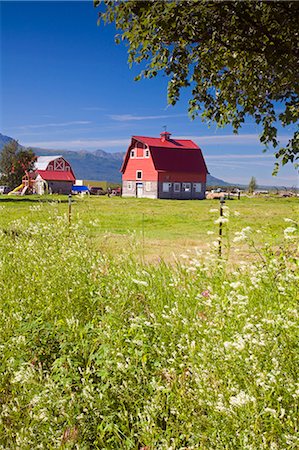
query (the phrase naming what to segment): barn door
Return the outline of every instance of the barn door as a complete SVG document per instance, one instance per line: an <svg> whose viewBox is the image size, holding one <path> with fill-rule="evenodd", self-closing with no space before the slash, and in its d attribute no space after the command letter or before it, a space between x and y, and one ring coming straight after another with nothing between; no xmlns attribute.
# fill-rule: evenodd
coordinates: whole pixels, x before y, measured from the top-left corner
<svg viewBox="0 0 299 450"><path fill-rule="evenodd" d="M142 198L143 196L143 183L137 183L136 188L136 194L137 198Z"/></svg>

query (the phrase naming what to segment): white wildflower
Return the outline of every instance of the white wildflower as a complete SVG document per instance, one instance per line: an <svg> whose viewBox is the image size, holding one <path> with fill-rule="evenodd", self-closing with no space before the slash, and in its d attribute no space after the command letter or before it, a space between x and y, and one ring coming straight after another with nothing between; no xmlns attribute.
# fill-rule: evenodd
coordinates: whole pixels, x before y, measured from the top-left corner
<svg viewBox="0 0 299 450"><path fill-rule="evenodd" d="M249 226L244 228L239 232L235 232L235 239L234 237L233 242L240 242L246 240L248 238L248 234L252 231L252 228Z"/></svg>
<svg viewBox="0 0 299 450"><path fill-rule="evenodd" d="M277 413L277 411L275 409L269 408L268 407L264 409L264 412L267 413L271 414L272 416L276 417Z"/></svg>
<svg viewBox="0 0 299 450"><path fill-rule="evenodd" d="M297 238L292 234L296 232L296 227L292 226L294 227L289 227L284 230L284 235L285 239L293 239Z"/></svg>
<svg viewBox="0 0 299 450"><path fill-rule="evenodd" d="M213 222L216 224L225 223L229 222L228 221L228 218L223 216L221 216Z"/></svg>
<svg viewBox="0 0 299 450"><path fill-rule="evenodd" d="M184 259L188 259L189 257L189 256L185 254L181 254L180 257Z"/></svg>
<svg viewBox="0 0 299 450"><path fill-rule="evenodd" d="M242 286L242 283L239 281L235 282L232 282L228 284L234 289L236 289Z"/></svg>
<svg viewBox="0 0 299 450"><path fill-rule="evenodd" d="M245 345L246 341L240 336L238 336L236 340L237 341L232 342L228 341L224 342L224 346L226 350L234 349L240 351L242 351L245 347Z"/></svg>
<svg viewBox="0 0 299 450"><path fill-rule="evenodd" d="M16 383L20 382L23 384L24 384L31 380L34 376L34 370L33 368L28 366L23 366L19 371L15 372L14 377L12 380L12 383Z"/></svg>
<svg viewBox="0 0 299 450"><path fill-rule="evenodd" d="M275 442L271 442L270 445L270 450L278 450L278 447L276 443Z"/></svg>
<svg viewBox="0 0 299 450"><path fill-rule="evenodd" d="M237 299L239 304L246 304L248 300L248 296L239 294L237 296L236 294L236 299Z"/></svg>
<svg viewBox="0 0 299 450"><path fill-rule="evenodd" d="M194 272L196 272L196 268L194 267L188 267L186 270L187 273Z"/></svg>
<svg viewBox="0 0 299 450"><path fill-rule="evenodd" d="M229 400L230 405L234 407L240 407L244 406L249 403L255 402L255 398L254 397L249 395L245 392L242 390L235 396L231 396Z"/></svg>
<svg viewBox="0 0 299 450"><path fill-rule="evenodd" d="M39 395L35 395L30 402L30 405L33 406L39 403L41 399L41 396Z"/></svg>
<svg viewBox="0 0 299 450"><path fill-rule="evenodd" d="M279 417L280 419L284 417L285 413L286 412L284 408L282 408L280 409L280 413Z"/></svg>
<svg viewBox="0 0 299 450"><path fill-rule="evenodd" d="M138 284L136 285L148 286L148 283L147 282L142 280L132 279L133 283Z"/></svg>

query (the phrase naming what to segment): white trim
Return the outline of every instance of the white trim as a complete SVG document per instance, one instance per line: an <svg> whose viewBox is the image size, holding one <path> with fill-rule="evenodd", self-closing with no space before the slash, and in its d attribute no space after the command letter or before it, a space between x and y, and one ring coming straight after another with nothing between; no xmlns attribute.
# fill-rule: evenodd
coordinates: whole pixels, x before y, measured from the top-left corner
<svg viewBox="0 0 299 450"><path fill-rule="evenodd" d="M193 183L193 188L195 192L200 193L202 190L202 183Z"/></svg>
<svg viewBox="0 0 299 450"><path fill-rule="evenodd" d="M174 185L174 192L177 192L175 193L181 192L181 183L177 182L175 182Z"/></svg>
<svg viewBox="0 0 299 450"><path fill-rule="evenodd" d="M143 171L141 170L136 170L136 180L142 180L143 178ZM138 177L137 174L140 173L141 175L141 177Z"/></svg>
<svg viewBox="0 0 299 450"><path fill-rule="evenodd" d="M163 192L169 192L172 186L172 183L168 182L163 182L162 184L162 188Z"/></svg>
<svg viewBox="0 0 299 450"><path fill-rule="evenodd" d="M191 192L191 183L189 182L184 182L186 183L182 183L182 191L185 192Z"/></svg>

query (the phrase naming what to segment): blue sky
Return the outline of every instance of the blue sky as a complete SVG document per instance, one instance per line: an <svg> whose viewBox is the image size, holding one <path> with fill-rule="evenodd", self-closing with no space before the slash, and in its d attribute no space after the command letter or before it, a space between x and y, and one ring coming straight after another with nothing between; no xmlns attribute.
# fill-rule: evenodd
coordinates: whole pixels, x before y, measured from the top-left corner
<svg viewBox="0 0 299 450"><path fill-rule="evenodd" d="M298 175L292 165L285 166L275 178L271 176L274 160L271 152L263 153L258 138L260 130L251 119L247 121L236 137L230 128L218 129L214 126L210 128L199 119L191 121L187 115L188 92L184 92L180 101L175 107L167 106L167 77L161 75L154 79L135 82L134 78L141 69L135 66L131 70L127 63L127 51L125 46L114 44L115 29L113 25L97 27L98 10L93 8L92 1L50 1L6 1L1 3L1 68L0 133L16 138L23 145L55 149L88 150L102 149L109 152L125 151L132 135L158 136L165 124L174 137L191 138L202 148L210 173L215 176L231 182L247 184L253 175L259 184L298 186ZM294 130L290 128L281 130L281 143L285 143Z"/></svg>

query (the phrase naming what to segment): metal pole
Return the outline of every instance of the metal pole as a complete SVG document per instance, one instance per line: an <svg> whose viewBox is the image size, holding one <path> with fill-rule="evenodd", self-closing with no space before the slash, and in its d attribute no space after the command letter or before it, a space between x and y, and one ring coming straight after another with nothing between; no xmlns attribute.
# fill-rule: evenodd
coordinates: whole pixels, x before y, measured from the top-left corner
<svg viewBox="0 0 299 450"><path fill-rule="evenodd" d="M71 222L71 208L72 200L72 196L73 195L69 194L68 199L68 223L70 226Z"/></svg>
<svg viewBox="0 0 299 450"><path fill-rule="evenodd" d="M218 249L219 257L220 259L222 255L222 222L220 219L219 226L219 245ZM223 206L225 203L225 201L223 197L221 197L220 200L220 218L223 217Z"/></svg>

